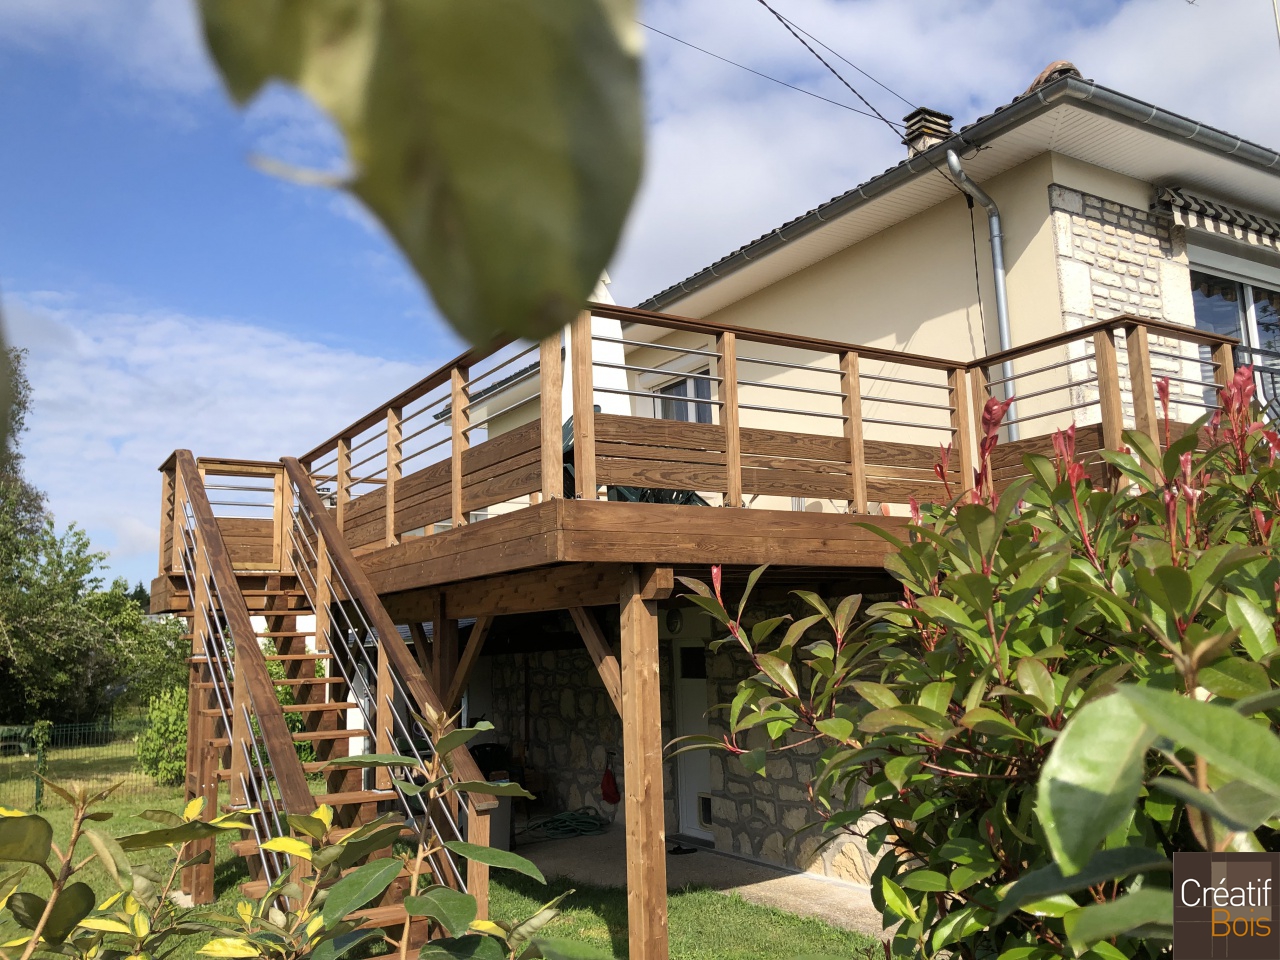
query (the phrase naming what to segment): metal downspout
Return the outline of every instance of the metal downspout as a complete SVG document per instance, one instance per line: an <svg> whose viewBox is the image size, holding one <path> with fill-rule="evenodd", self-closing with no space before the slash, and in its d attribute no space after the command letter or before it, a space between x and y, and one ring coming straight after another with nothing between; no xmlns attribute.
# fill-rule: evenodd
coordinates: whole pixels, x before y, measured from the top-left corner
<svg viewBox="0 0 1280 960"><path fill-rule="evenodd" d="M960 189L985 208L988 217L996 299L999 343L1001 352L1011 349L1011 343L1001 220L999 210L995 202L983 189L970 179L963 169L960 159L954 150L948 149L946 153L947 165L951 177ZM1006 360L1001 364L1002 392L1005 399L1009 400L1013 392L1013 361ZM1019 439L1018 423L1009 421L1006 429L1009 441ZM1016 420L1016 407L1011 403L1006 416L1011 421Z"/></svg>

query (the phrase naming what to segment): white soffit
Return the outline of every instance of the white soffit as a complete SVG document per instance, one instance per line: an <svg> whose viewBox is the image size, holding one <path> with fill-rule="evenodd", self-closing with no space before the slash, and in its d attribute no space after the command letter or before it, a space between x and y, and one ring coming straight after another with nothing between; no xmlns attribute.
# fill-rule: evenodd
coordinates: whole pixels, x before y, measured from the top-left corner
<svg viewBox="0 0 1280 960"><path fill-rule="evenodd" d="M1047 151L1051 151L1156 185L1182 186L1266 215L1280 216L1280 177L1193 143L1101 113L1080 102L1064 102L1004 132L964 162L966 170L978 183L991 179ZM900 186L767 253L747 266L742 266L662 308L669 313L702 318L954 196L958 189L941 173L923 172Z"/></svg>

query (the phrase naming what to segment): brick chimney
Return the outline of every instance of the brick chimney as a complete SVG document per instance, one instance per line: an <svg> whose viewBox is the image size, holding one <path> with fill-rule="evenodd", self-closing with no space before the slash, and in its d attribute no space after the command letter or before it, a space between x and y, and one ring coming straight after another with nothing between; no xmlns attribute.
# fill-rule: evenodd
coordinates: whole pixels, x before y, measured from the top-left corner
<svg viewBox="0 0 1280 960"><path fill-rule="evenodd" d="M909 158L924 152L933 146L953 136L951 124L953 117L926 107L921 107L904 117L906 131L902 142L908 146Z"/></svg>

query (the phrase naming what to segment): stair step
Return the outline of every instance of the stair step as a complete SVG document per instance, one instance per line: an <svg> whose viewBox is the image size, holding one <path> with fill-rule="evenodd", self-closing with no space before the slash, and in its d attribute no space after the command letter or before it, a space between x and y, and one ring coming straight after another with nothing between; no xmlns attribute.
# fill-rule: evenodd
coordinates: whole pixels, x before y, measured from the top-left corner
<svg viewBox="0 0 1280 960"><path fill-rule="evenodd" d="M295 742L314 742L328 740L335 740L350 739L373 736L369 730L354 730L340 729L327 731L309 731L293 733L291 738ZM222 749L230 746L230 739L224 737L209 741L210 746L216 749Z"/></svg>
<svg viewBox="0 0 1280 960"><path fill-rule="evenodd" d="M343 701L330 701L314 704L300 704L284 705L282 708L285 713L310 713L328 711L338 711L358 708L359 704L355 702Z"/></svg>
<svg viewBox="0 0 1280 960"><path fill-rule="evenodd" d="M326 803L334 807L339 807L351 804L360 804L387 801L397 799L398 795L394 790L362 790L354 791L312 795L317 804Z"/></svg>
<svg viewBox="0 0 1280 960"><path fill-rule="evenodd" d="M309 637L314 636L315 630L310 631L260 631L256 633L259 638L290 638ZM292 611L287 613L282 612L282 615L292 615ZM266 612L268 616L272 612Z"/></svg>
<svg viewBox="0 0 1280 960"><path fill-rule="evenodd" d="M230 849L235 855L245 857L255 856L258 852L258 843L255 838L251 837L243 840L233 841L230 845ZM340 840L360 829L363 825L332 829L328 835L330 841ZM407 826L402 832L401 836L407 838L417 836L412 826Z"/></svg>
<svg viewBox="0 0 1280 960"><path fill-rule="evenodd" d="M299 661L326 661L332 659L332 653L311 653L307 654L275 654L265 656L265 660L270 661L282 662Z"/></svg>
<svg viewBox="0 0 1280 960"><path fill-rule="evenodd" d="M321 677L307 678L290 678L271 681L274 686L301 686L311 684L335 684L346 683L342 677ZM197 689L213 689L213 683L202 682L195 685Z"/></svg>
<svg viewBox="0 0 1280 960"><path fill-rule="evenodd" d="M332 701L314 704L303 704L281 705L284 713L303 713L338 712L358 708L358 703L352 702L339 702ZM215 718L221 718L221 711L214 709L200 710L200 716Z"/></svg>

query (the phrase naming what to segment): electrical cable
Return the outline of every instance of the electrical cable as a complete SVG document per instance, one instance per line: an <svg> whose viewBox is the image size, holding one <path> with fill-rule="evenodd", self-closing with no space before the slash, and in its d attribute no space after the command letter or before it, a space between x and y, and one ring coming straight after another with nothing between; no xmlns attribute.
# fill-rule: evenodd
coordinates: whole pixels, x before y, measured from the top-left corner
<svg viewBox="0 0 1280 960"><path fill-rule="evenodd" d="M517 832L517 836L526 838L525 842L535 842L539 840L562 839L603 833L610 826L610 821L601 816L596 808L588 806L530 821L525 827Z"/></svg>
<svg viewBox="0 0 1280 960"><path fill-rule="evenodd" d="M794 85L727 58L636 19L637 24L646 29L711 57L788 88L871 119L885 119L881 115L860 110L848 104L833 100L811 91Z"/></svg>
<svg viewBox="0 0 1280 960"><path fill-rule="evenodd" d="M790 19L775 13L786 23L790 25L833 55L913 109L919 109L918 105L909 100L829 46L821 40Z"/></svg>
<svg viewBox="0 0 1280 960"><path fill-rule="evenodd" d="M886 125L897 135L903 130L902 125L894 123L887 118L859 92L798 33L796 29L765 0L756 0L774 16L795 39L799 42L834 76Z"/></svg>
<svg viewBox="0 0 1280 960"><path fill-rule="evenodd" d="M971 235L975 281L975 285L983 345L983 353L991 353L987 347L987 329L985 325L985 316L982 298L978 252L976 237L976 226L974 216L974 200L969 194L964 193L968 209L971 228Z"/></svg>

